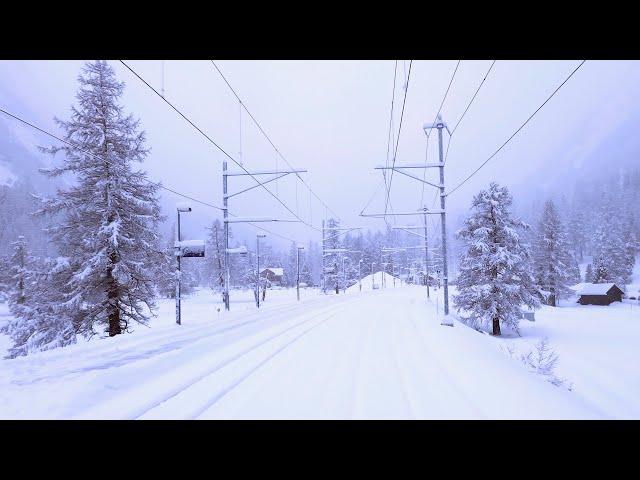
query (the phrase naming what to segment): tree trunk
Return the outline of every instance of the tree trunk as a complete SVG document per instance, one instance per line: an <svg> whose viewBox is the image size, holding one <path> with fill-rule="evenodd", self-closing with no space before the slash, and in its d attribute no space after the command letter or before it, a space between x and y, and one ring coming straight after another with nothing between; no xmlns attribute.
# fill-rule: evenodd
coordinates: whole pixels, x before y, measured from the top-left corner
<svg viewBox="0 0 640 480"><path fill-rule="evenodd" d="M109 257L112 266L107 269L107 295L109 302L109 312L108 316L109 328L109 336L112 337L122 333L120 321L120 312L117 301L119 296L118 288L116 280L112 276L113 265L116 263L117 257L115 252L112 252Z"/></svg>
<svg viewBox="0 0 640 480"><path fill-rule="evenodd" d="M492 333L495 336L499 336L501 335L501 331L500 326L499 319L498 317L494 317L492 323L493 330Z"/></svg>
<svg viewBox="0 0 640 480"><path fill-rule="evenodd" d="M119 316L119 309L115 308L109 315L109 336L111 337L122 333L121 328Z"/></svg>

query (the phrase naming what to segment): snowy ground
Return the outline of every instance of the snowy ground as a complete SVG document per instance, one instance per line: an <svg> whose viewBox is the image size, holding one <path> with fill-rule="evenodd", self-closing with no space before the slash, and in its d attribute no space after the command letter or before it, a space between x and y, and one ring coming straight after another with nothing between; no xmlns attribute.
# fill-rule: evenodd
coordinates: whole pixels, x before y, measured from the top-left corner
<svg viewBox="0 0 640 480"><path fill-rule="evenodd" d="M220 297L203 290L183 303L183 326L174 325L174 303L162 300L159 315L150 328L139 327L134 334L89 342L13 360L0 360L0 418L491 418L640 418L640 354L636 346L640 331L640 307L623 304L607 307L566 306L558 309L546 307L536 313L536 323L523 322L522 337L496 338L476 332L457 322L453 328L440 325L436 311L440 289L427 304L424 287L399 285L377 290L353 288L344 295L325 295L313 289L303 290L301 303L295 301L295 290L269 291L262 309L256 310L251 292L232 292L232 312L217 311ZM554 386L505 353L505 344L522 353L545 335L559 355L558 374L572 383L572 389Z"/></svg>

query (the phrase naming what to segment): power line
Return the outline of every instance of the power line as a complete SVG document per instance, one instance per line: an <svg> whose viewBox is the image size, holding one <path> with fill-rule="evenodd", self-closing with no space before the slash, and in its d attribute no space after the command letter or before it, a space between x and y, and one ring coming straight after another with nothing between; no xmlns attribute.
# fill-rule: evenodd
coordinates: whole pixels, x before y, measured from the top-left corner
<svg viewBox="0 0 640 480"><path fill-rule="evenodd" d="M390 112L388 134L387 150L386 154L385 163L385 167L388 167L389 163L389 155L393 138L392 134L393 130L393 118L395 98L396 87L397 73L397 65L398 61L396 59L394 66L394 73L392 95ZM387 181L387 169L382 171L385 187L385 191L389 189ZM386 216L385 218L385 223L387 223Z"/></svg>
<svg viewBox="0 0 640 480"><path fill-rule="evenodd" d="M241 105L253 121L263 135L268 141L276 152L292 170L294 169L292 166L276 146L257 120L253 115L234 89L229 82L215 62L211 60L212 64ZM339 217L336 212L331 209L311 188L303 179L298 172L294 172L298 178L318 200L321 204L335 215L339 220Z"/></svg>
<svg viewBox="0 0 640 480"><path fill-rule="evenodd" d="M493 67L497 60L493 60L490 66L478 87L468 104L458 121L451 132L448 139L447 148L445 155L444 162L446 164L448 156L451 140L462 120L466 114L479 92L486 80Z"/></svg>
<svg viewBox="0 0 640 480"><path fill-rule="evenodd" d="M86 150L74 143L64 139L28 121L1 108L0 107L0 112L28 126L77 150L98 160L104 160L104 158L91 152ZM158 182L154 182L143 177L142 180L150 184L152 184L162 189L205 206L219 210L222 210L222 208L194 197L164 186ZM267 232L278 237L295 242L295 240L268 230L265 228L251 223L247 223L251 226ZM231 216L236 217L238 216L230 212L229 213Z"/></svg>
<svg viewBox="0 0 640 480"><path fill-rule="evenodd" d="M462 60L458 60L458 61L452 75L437 112L432 123L433 124L437 119L443 107L448 94L460 64ZM426 178L426 167L423 172L423 181L422 186L420 206L422 206L424 199L424 195L425 185L424 181ZM425 158L425 166L428 162L428 150L430 135L430 131L425 135L427 136ZM450 136L449 141L450 143Z"/></svg>
<svg viewBox="0 0 640 480"><path fill-rule="evenodd" d="M272 192L240 163L228 153L213 140L201 129L175 106L164 97L140 75L122 60L118 60L142 82L177 113L194 128L206 139L228 158L238 166L258 184L282 205L290 213L302 223L311 228L317 231L321 231L320 229L308 223L297 215L276 195Z"/></svg>
<svg viewBox="0 0 640 480"><path fill-rule="evenodd" d="M468 176L446 195L449 196L462 186L482 168L504 148L524 127L549 101L581 67L587 60L583 60L548 97L527 119L500 147L483 162Z"/></svg>
<svg viewBox="0 0 640 480"><path fill-rule="evenodd" d="M449 83L442 100L439 108L436 114L432 123L432 124L436 122L438 116L441 112L443 106L447 97L448 93L453 82L458 69L461 62L461 60L458 60L458 61L455 68ZM426 137L430 136L429 132Z"/></svg>
<svg viewBox="0 0 640 480"><path fill-rule="evenodd" d="M367 202L364 208L362 209L361 214L362 215L366 209L370 204L380 188L384 182L384 180L380 182L379 182L378 186L375 189L373 193Z"/></svg>
<svg viewBox="0 0 640 480"><path fill-rule="evenodd" d="M0 111L8 116L13 118L28 126L45 134L83 153L99 160L104 160L104 158L82 148L74 143L61 138L56 135L5 110L0 107ZM195 198L164 186L158 182L154 182L145 178L141 178L146 182L155 185L160 188L168 191L182 197L215 209L222 210L222 208L204 201Z"/></svg>
<svg viewBox="0 0 640 480"><path fill-rule="evenodd" d="M396 160L399 143L402 127L403 122L403 118L408 90L410 77L411 73L412 63L411 59L409 66L409 68L405 85L405 90L398 132L393 159L392 166L387 192L385 206L385 216L388 208L390 192Z"/></svg>

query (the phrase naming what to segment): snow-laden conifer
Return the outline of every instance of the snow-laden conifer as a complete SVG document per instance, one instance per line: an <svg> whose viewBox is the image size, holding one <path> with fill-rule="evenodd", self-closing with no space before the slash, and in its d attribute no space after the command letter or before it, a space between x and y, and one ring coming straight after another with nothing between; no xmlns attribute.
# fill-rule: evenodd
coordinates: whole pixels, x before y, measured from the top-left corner
<svg viewBox="0 0 640 480"><path fill-rule="evenodd" d="M571 253L564 228L561 222L556 208L552 200L548 200L544 206L543 213L537 228L534 247L534 271L535 279L543 295L548 301L549 305L556 306L559 299L568 297L572 292L569 286L580 281L576 262Z"/></svg>
<svg viewBox="0 0 640 480"><path fill-rule="evenodd" d="M512 198L506 187L502 187L495 183L491 183L489 189L480 191L473 199L471 216L465 220L465 226L457 232L457 236L465 242L465 250L460 258L457 282L458 294L453 297L455 307L476 328L491 328L493 335L500 335L502 326L509 326L517 331L521 306L538 307L537 290L532 273L531 260L528 246L522 243L518 231L527 228L527 225L511 216L509 209L512 203Z"/></svg>
<svg viewBox="0 0 640 480"><path fill-rule="evenodd" d="M76 96L78 104L72 108L70 121L56 120L64 131L66 140L93 154L92 156L66 145L48 148L51 153L64 152L63 165L45 171L50 177L70 173L75 177L74 186L58 191L56 197L45 202L41 213L63 213L62 221L50 230L62 254L69 259L71 274L69 282L58 301L67 311L73 312L76 331L88 336L106 330L110 336L120 334L134 322L145 324L154 308L153 265L158 261L157 240L157 225L161 218L157 194L158 186L148 181L146 173L134 168L134 163L143 161L148 154L145 144L145 133L139 129L139 121L125 114L119 102L125 84L116 80L113 69L104 60L86 63L78 80L81 86Z"/></svg>

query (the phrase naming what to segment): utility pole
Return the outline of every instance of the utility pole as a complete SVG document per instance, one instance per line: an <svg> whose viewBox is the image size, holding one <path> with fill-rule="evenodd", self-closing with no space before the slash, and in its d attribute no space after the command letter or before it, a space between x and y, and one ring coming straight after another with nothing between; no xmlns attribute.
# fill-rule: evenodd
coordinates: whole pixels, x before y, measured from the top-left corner
<svg viewBox="0 0 640 480"><path fill-rule="evenodd" d="M440 211L428 211L425 209L420 209L424 215L429 214L439 214L441 217L441 225L442 243L444 294L445 316L441 324L448 326L453 326L452 321L448 317L449 312L448 295L447 245L446 230L445 192L442 129L445 128L451 137L451 133L447 125L442 119L441 115L438 115L436 123L427 123L423 125L424 132L428 136L427 130L438 129L439 145L439 161L434 163L412 164L374 167L377 170L391 170L430 186L436 188L440 191ZM433 183L410 173L404 170L419 169L424 169L426 168L439 168L439 184ZM366 214L362 213L359 215L363 217L384 218L388 216L395 216L414 215L417 213L407 212L395 212L390 214L386 212L384 213Z"/></svg>
<svg viewBox="0 0 640 480"><path fill-rule="evenodd" d="M260 273L259 262L260 258L259 251L260 238L265 238L267 234L256 234L256 248L257 246L256 253L257 253L256 258L256 270L257 268L256 275L257 273L256 282L256 304L259 309L260 307Z"/></svg>
<svg viewBox="0 0 640 480"><path fill-rule="evenodd" d="M326 282L325 259L325 221L323 218L322 223L322 278L321 276L322 284L322 292L326 294Z"/></svg>
<svg viewBox="0 0 640 480"><path fill-rule="evenodd" d="M249 172L245 169L240 172L229 172L227 161L223 160L223 213L225 244L225 266L226 276L224 292L224 301L226 310L230 310L229 288L230 278L229 257L229 253L240 253L240 250L235 249L231 252L229 250L229 228L228 223L280 222L283 221L292 222L292 220L282 220L266 217L234 217L234 219L229 219L228 204L228 199L259 187L264 187L265 184L279 179L291 174L305 173L307 170L296 169L277 171L259 171ZM256 181L256 185L251 186L231 194L228 193L228 176L250 176ZM257 176L273 176L267 180L261 182L256 179ZM243 255L247 252L242 252Z"/></svg>
<svg viewBox="0 0 640 480"><path fill-rule="evenodd" d="M429 265L428 249L427 226L427 216L426 211L428 207L424 206L424 215L423 213L424 221L424 237L425 259L425 270L426 280L427 294L427 298L430 299L429 275L429 270L428 263Z"/></svg>
<svg viewBox="0 0 640 480"><path fill-rule="evenodd" d="M176 290L175 294L176 300L176 323L181 326L181 260L180 249L179 245L181 240L180 229L180 210L178 207L177 212L177 218L176 237L175 241L177 245L175 249L177 261L177 267Z"/></svg>
<svg viewBox="0 0 640 480"><path fill-rule="evenodd" d="M225 267L224 294L225 311L230 309L229 289L230 276L229 263L229 235L228 212L228 192L227 188L228 178L228 167L227 162L225 159L223 162L223 215L224 227Z"/></svg>
<svg viewBox="0 0 640 480"><path fill-rule="evenodd" d="M300 275L299 260L300 250L304 250L304 246L299 246L298 244L297 249L296 261L297 277L296 285L297 295L297 299L299 302L300 298Z"/></svg>
<svg viewBox="0 0 640 480"><path fill-rule="evenodd" d="M176 236L174 246L175 253L177 261L177 269L176 290L175 294L176 298L176 323L181 326L181 261L182 253L180 223L181 218L180 216L181 212L190 212L192 211L191 207L183 203L179 203L176 207L177 215Z"/></svg>
<svg viewBox="0 0 640 480"><path fill-rule="evenodd" d="M438 132L439 156L439 164L438 162L440 183L439 186L440 193L441 221L441 233L443 272L444 302L444 317L442 325L453 326L452 320L448 319L449 311L448 286L447 251L446 222L445 200L446 198L444 180L443 142L442 135L443 128L446 128L451 136L447 125L443 122L442 117L438 114L437 122L433 124L424 124L425 134L427 129L437 128Z"/></svg>

